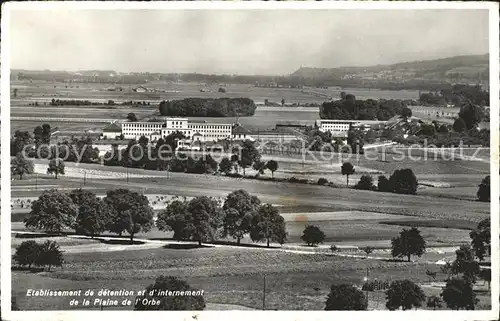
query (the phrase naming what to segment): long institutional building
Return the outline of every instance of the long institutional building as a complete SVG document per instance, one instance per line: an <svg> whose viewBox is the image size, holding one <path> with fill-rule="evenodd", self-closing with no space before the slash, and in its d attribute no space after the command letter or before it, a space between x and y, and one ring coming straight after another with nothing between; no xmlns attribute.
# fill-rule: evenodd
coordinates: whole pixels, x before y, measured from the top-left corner
<svg viewBox="0 0 500 321"><path fill-rule="evenodd" d="M302 140L306 139L304 134L293 128L295 126L280 126L273 130L259 131L251 132L240 125L236 124L197 122L189 121L188 118L178 118L166 117L159 121L148 121L126 122L121 123L121 126L115 123L109 125L103 129L103 136L110 138L117 138L122 135L124 139L138 139L144 135L153 142L159 139L178 131L185 135L186 139L181 140L179 143L181 147L190 147L192 143L199 142L214 142L225 139L238 140L245 140L247 139L261 141L288 142L294 140ZM367 131L371 126L385 122L377 121L335 120L316 120L316 125L318 129L324 132L331 132L333 137L346 138L348 131L353 128L364 126Z"/></svg>
<svg viewBox="0 0 500 321"><path fill-rule="evenodd" d="M142 136L146 136L153 141L178 131L185 135L188 140L204 142L215 141L227 138L233 138L237 139L239 137L232 137L232 124L221 124L198 122L191 122L186 118L164 118L164 121L125 122L121 124L121 134L123 134L124 139L137 139Z"/></svg>

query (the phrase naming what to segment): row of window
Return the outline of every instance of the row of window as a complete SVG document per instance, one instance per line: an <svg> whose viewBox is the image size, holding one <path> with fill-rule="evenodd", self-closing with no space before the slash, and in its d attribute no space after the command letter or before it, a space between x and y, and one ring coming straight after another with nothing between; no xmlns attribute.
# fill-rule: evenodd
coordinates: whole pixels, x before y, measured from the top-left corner
<svg viewBox="0 0 500 321"><path fill-rule="evenodd" d="M188 124L188 127L192 129L197 129L201 130L206 129L230 129L231 125L200 125Z"/></svg>

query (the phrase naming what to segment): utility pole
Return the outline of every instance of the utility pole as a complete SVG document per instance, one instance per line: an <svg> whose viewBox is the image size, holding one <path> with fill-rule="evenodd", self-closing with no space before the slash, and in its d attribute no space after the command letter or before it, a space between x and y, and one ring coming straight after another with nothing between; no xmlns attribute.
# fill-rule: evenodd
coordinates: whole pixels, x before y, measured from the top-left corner
<svg viewBox="0 0 500 321"><path fill-rule="evenodd" d="M366 304L368 310L369 300L369 295L368 286L366 286L365 290L366 294ZM365 285L367 285L369 279L369 270L367 266L366 271L366 275L364 279L365 281Z"/></svg>
<svg viewBox="0 0 500 321"><path fill-rule="evenodd" d="M265 302L266 286L266 276L264 273L263 284L263 310L266 310L265 306Z"/></svg>
<svg viewBox="0 0 500 321"><path fill-rule="evenodd" d="M38 181L38 173L35 174L35 180L36 178L35 183L35 188L37 191Z"/></svg>
<svg viewBox="0 0 500 321"><path fill-rule="evenodd" d="M86 183L86 171L84 171L84 174L83 185L87 184Z"/></svg>

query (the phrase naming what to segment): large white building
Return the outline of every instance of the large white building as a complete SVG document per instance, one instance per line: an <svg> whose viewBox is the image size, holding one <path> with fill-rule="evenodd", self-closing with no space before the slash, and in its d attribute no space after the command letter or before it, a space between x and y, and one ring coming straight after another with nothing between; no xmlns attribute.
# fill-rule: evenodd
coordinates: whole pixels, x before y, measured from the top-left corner
<svg viewBox="0 0 500 321"><path fill-rule="evenodd" d="M330 132L334 138L347 138L349 129L360 128L364 128L365 131L369 130L371 127L386 124L386 121L370 120L348 120L326 119L320 119L316 121L316 126L320 131L325 132Z"/></svg>
<svg viewBox="0 0 500 321"><path fill-rule="evenodd" d="M220 140L227 138L231 138L232 132L232 124L209 123L203 122L191 122L186 118L169 118L165 117L162 121L142 122L126 122L122 124L122 132L124 139L137 139L144 136L154 141L162 137L165 137L177 131L185 135L187 139L194 141L209 142Z"/></svg>

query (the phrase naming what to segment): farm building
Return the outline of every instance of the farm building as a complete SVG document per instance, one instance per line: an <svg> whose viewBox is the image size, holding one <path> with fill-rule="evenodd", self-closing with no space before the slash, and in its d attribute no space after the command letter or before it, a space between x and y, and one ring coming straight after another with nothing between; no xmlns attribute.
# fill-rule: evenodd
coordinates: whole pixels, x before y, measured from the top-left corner
<svg viewBox="0 0 500 321"><path fill-rule="evenodd" d="M433 106L408 106L412 111L412 113L423 114L428 116L439 117L449 117L453 118L458 117L459 112L461 108L455 107Z"/></svg>
<svg viewBox="0 0 500 321"><path fill-rule="evenodd" d="M122 128L119 123L113 122L103 128L102 133L102 137L105 139L117 139L121 136L122 132Z"/></svg>
<svg viewBox="0 0 500 321"><path fill-rule="evenodd" d="M232 128L232 132L231 137L233 140L244 140L248 139L250 140L254 140L251 136L251 132L247 129L246 129L239 124L237 124Z"/></svg>
<svg viewBox="0 0 500 321"><path fill-rule="evenodd" d="M299 140L304 140L306 136L298 131L291 129L281 128L277 128L270 131L260 131L254 132L252 136L253 136L256 141L263 142L271 142L282 143Z"/></svg>
<svg viewBox="0 0 500 321"><path fill-rule="evenodd" d="M148 91L149 90L145 87L143 86L139 86L133 89L136 92L143 93Z"/></svg>

